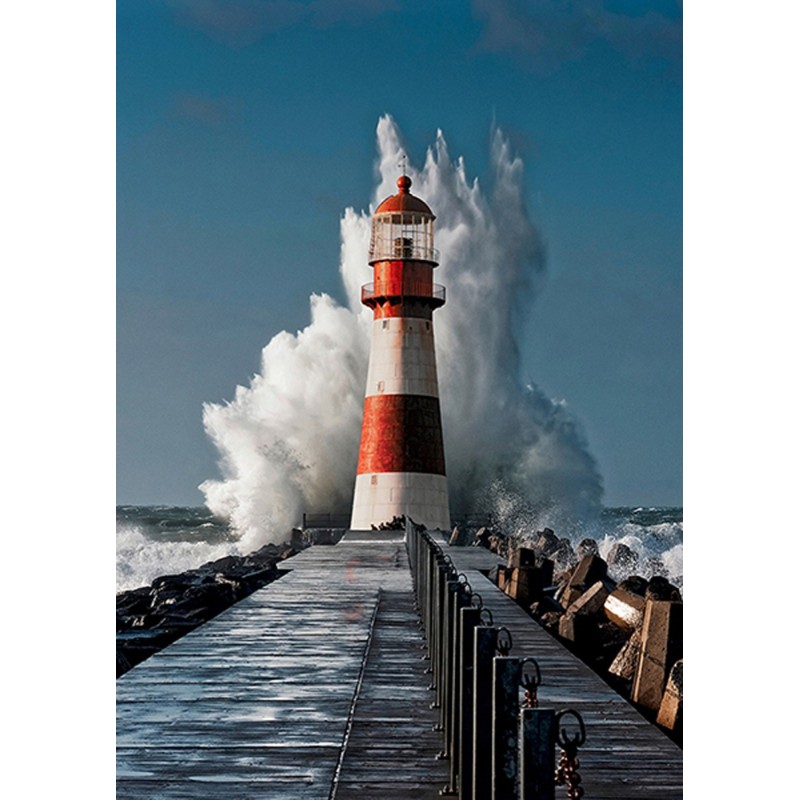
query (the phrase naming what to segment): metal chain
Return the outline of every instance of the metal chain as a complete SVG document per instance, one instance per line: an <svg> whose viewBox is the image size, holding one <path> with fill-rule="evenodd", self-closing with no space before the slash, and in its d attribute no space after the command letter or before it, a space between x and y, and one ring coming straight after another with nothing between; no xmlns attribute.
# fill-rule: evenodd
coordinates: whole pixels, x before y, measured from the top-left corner
<svg viewBox="0 0 800 800"><path fill-rule="evenodd" d="M567 800L580 800L584 795L584 790L580 785L582 781L578 771L580 762L577 756L578 749L585 741L585 728L581 716L575 711L568 709L557 713L556 721L559 728L557 741L561 746L561 753L555 775L555 784L567 786ZM574 715L579 727L578 731L573 737L568 735L565 728L561 726L561 721L565 715Z"/></svg>
<svg viewBox="0 0 800 800"><path fill-rule="evenodd" d="M581 780L578 770L580 763L575 752L571 752L565 749L562 749L558 765L555 776L555 781L556 785L565 785L567 788L567 796L568 800L580 800L584 794L584 789L580 786Z"/></svg>

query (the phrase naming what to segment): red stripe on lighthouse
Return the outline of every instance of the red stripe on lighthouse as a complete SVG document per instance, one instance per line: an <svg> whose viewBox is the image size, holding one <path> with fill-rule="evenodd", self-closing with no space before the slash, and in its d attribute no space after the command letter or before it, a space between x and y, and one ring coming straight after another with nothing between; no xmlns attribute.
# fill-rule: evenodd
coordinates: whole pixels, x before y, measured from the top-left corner
<svg viewBox="0 0 800 800"><path fill-rule="evenodd" d="M375 395L366 397L365 401L358 469L358 474L389 472L409 472L445 475L445 465L439 400L435 397L416 395Z"/></svg>

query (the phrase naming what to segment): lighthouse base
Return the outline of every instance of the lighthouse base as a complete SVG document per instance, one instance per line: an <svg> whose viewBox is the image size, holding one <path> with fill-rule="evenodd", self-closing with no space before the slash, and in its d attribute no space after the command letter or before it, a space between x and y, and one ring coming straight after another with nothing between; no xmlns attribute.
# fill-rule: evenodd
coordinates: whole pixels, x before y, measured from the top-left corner
<svg viewBox="0 0 800 800"><path fill-rule="evenodd" d="M449 505L446 476L423 473L360 473L356 479L351 528L355 530L366 530L392 520L396 516L404 515L417 524L423 524L426 528L450 531Z"/></svg>

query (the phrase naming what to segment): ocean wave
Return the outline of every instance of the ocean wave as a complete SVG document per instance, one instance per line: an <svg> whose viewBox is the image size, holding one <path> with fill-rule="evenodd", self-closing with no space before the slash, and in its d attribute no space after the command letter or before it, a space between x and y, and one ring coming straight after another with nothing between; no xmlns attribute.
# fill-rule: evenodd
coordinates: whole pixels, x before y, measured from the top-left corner
<svg viewBox="0 0 800 800"><path fill-rule="evenodd" d="M235 540L209 541L197 535L197 531L187 531L182 539L173 531L171 536L155 540L146 525L118 523L116 535L116 586L118 592L149 585L156 578L163 575L180 573L224 556L241 554Z"/></svg>

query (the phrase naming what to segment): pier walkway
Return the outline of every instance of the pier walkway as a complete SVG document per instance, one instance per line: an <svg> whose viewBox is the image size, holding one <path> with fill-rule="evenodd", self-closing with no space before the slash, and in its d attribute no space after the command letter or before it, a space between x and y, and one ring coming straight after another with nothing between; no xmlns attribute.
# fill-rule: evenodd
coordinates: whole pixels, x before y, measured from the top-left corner
<svg viewBox="0 0 800 800"><path fill-rule="evenodd" d="M213 800L219 798L270 800L433 799L447 782L450 764L435 757L441 748L426 670L403 532L348 533L338 545L312 547L280 564L288 574L253 594L131 670L117 681L117 800ZM513 655L534 655L542 668L541 705L576 708L586 721L587 739L579 754L586 799L681 798L682 752L482 575L498 558L484 549L444 547L492 611L495 624L507 626L514 638Z"/></svg>

